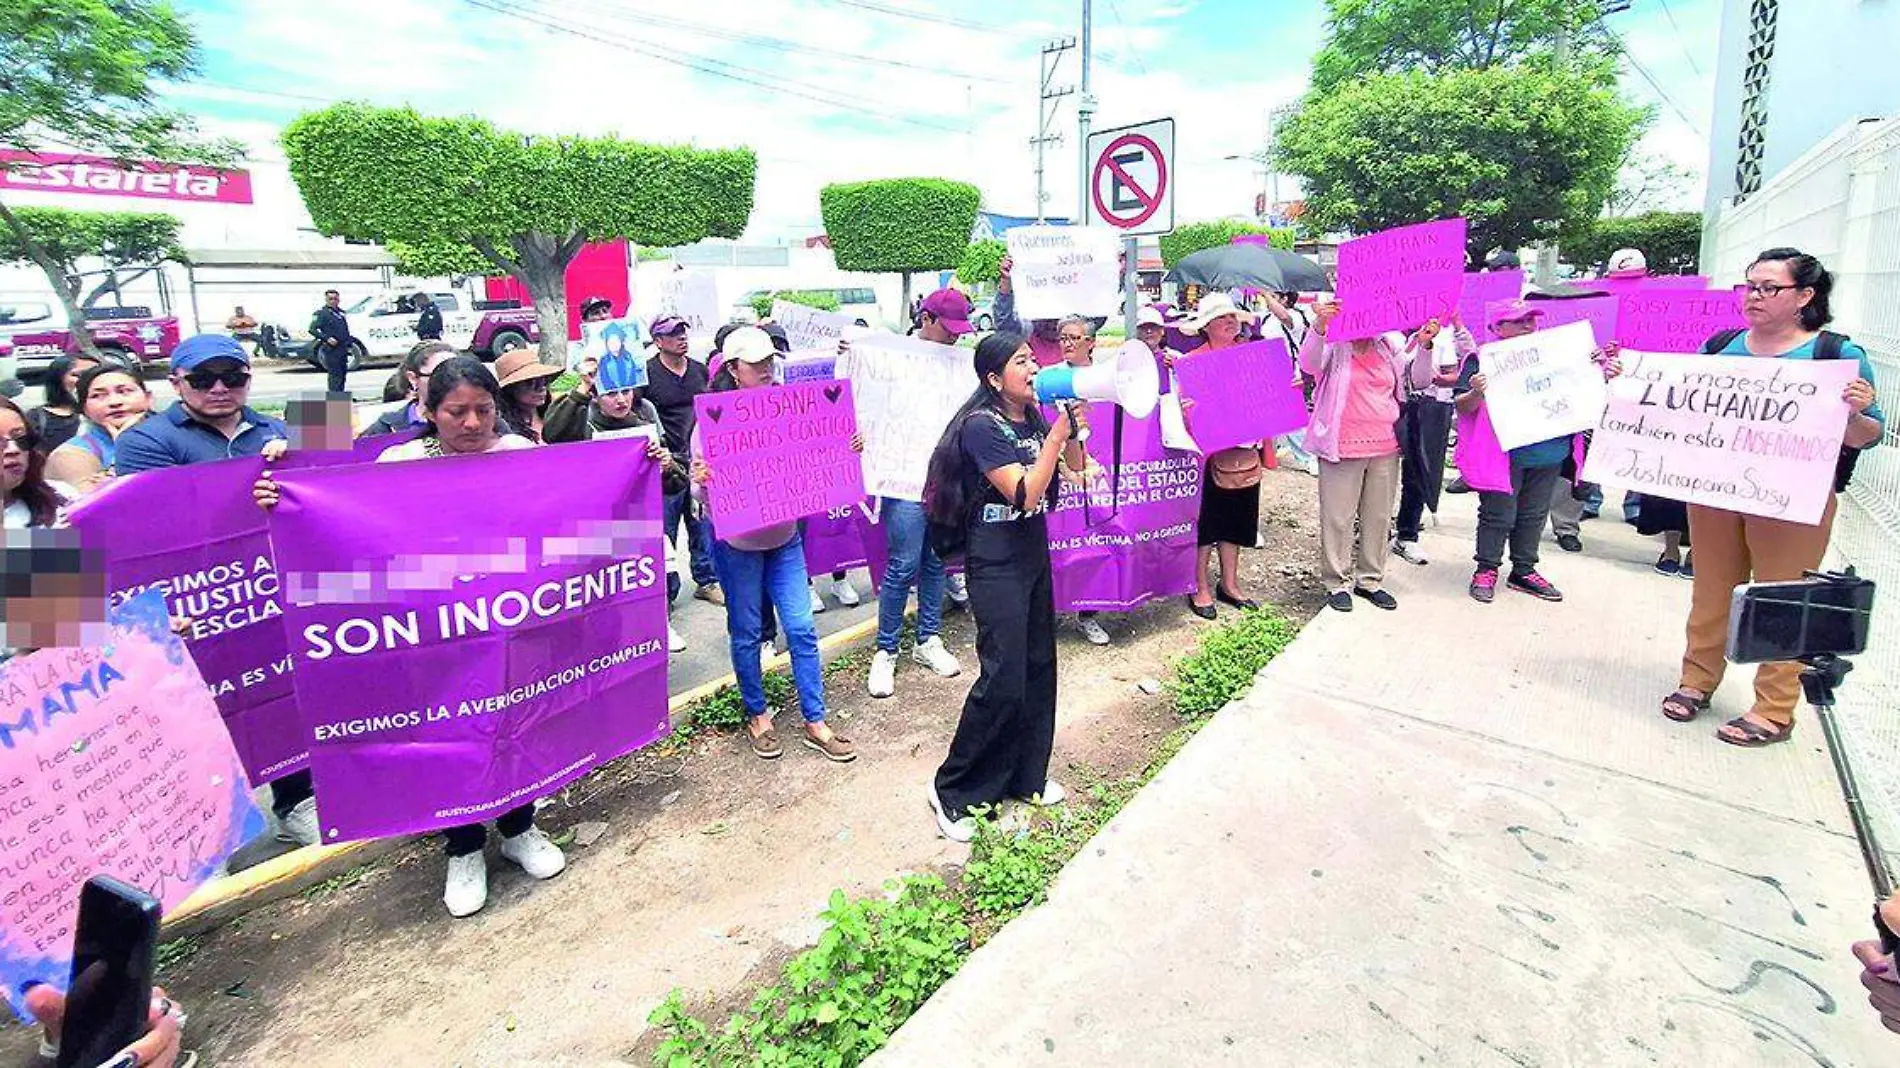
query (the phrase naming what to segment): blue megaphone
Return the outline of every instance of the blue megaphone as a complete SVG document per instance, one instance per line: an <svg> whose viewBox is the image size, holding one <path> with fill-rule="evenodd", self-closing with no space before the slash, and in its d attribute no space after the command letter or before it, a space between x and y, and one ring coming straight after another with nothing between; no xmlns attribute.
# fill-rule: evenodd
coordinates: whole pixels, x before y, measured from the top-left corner
<svg viewBox="0 0 1900 1068"><path fill-rule="evenodd" d="M1103 401L1116 405L1135 418L1144 418L1153 413L1159 402L1160 379L1154 354L1138 340L1129 340L1105 360L1098 358L1091 366L1081 367L1059 364L1043 368L1034 377L1033 384L1039 403L1055 405L1077 402Z"/></svg>

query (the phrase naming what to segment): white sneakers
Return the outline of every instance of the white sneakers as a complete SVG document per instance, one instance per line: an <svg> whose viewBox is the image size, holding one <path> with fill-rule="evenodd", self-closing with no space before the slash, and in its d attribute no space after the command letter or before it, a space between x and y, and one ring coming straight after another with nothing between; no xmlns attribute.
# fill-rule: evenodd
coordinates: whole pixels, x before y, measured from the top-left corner
<svg viewBox="0 0 1900 1068"><path fill-rule="evenodd" d="M461 918L473 915L485 906L487 895L487 870L483 853L479 850L471 854L448 857L446 882L443 900L452 917Z"/></svg>
<svg viewBox="0 0 1900 1068"><path fill-rule="evenodd" d="M276 835L278 840L303 846L318 845L321 840L321 832L316 810L314 798L307 798L299 803L286 815L279 818L279 829Z"/></svg>
<svg viewBox="0 0 1900 1068"><path fill-rule="evenodd" d="M946 649L940 636L933 636L927 640L917 645L913 651L912 658L915 662L925 666L941 677L948 678L958 676L961 670L960 662Z"/></svg>
<svg viewBox="0 0 1900 1068"><path fill-rule="evenodd" d="M679 653L685 651L687 647L687 639L671 624L670 619L667 625L669 649L669 653Z"/></svg>
<svg viewBox="0 0 1900 1068"><path fill-rule="evenodd" d="M1066 791L1060 784L1053 780L1046 780L1042 791L1026 799L1029 804L1036 807L1051 807L1063 804L1066 800Z"/></svg>
<svg viewBox="0 0 1900 1068"><path fill-rule="evenodd" d="M1394 539L1391 544L1391 552L1399 558L1415 565L1424 565L1428 564L1428 558L1416 540L1402 540Z"/></svg>
<svg viewBox="0 0 1900 1068"><path fill-rule="evenodd" d="M815 584L808 584L808 590L810 601L810 609L813 614L821 613L827 610L827 605L822 596L816 588Z"/></svg>
<svg viewBox="0 0 1900 1068"><path fill-rule="evenodd" d="M503 838L500 850L503 857L517 864L529 875L538 880L550 879L564 871L566 864L564 854L539 827L531 828L517 836Z"/></svg>
<svg viewBox="0 0 1900 1068"><path fill-rule="evenodd" d="M946 592L951 603L955 606L960 608L968 605L969 598L966 577L960 573L946 574Z"/></svg>
<svg viewBox="0 0 1900 1068"><path fill-rule="evenodd" d="M948 817L942 801L933 784L928 788L927 800L935 816L941 835L949 840L960 843L968 843L973 839L975 832L975 820L967 816L953 821Z"/></svg>
<svg viewBox="0 0 1900 1068"><path fill-rule="evenodd" d="M1078 626L1083 636L1090 644L1098 646L1106 646L1110 644L1111 640L1110 636L1094 617L1079 617Z"/></svg>
<svg viewBox="0 0 1900 1068"><path fill-rule="evenodd" d="M895 653L876 649L871 663L868 681L868 693L875 698L888 698L894 693L894 679L897 657Z"/></svg>
<svg viewBox="0 0 1900 1068"><path fill-rule="evenodd" d="M452 917L461 918L473 915L485 906L488 891L486 861L481 850L466 855L449 857L443 901ZM534 879L545 880L560 874L566 867L565 856L540 828L532 827L527 831L514 837L503 837L500 851L503 857L519 866Z"/></svg>
<svg viewBox="0 0 1900 1068"><path fill-rule="evenodd" d="M834 581L832 589L833 594L840 605L847 608L856 607L861 604L861 597L855 588L848 579Z"/></svg>

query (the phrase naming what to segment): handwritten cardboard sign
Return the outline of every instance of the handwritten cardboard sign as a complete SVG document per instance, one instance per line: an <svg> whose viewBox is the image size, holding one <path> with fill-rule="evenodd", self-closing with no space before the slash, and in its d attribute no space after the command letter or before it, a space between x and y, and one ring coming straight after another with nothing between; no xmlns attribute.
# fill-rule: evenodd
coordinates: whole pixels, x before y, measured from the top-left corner
<svg viewBox="0 0 1900 1068"><path fill-rule="evenodd" d="M1624 347L1655 353L1699 353L1706 340L1720 330L1746 328L1740 295L1730 290L1701 291L1664 289L1643 289L1621 295L1621 312L1618 339Z"/></svg>
<svg viewBox="0 0 1900 1068"><path fill-rule="evenodd" d="M1536 321L1538 331L1546 331L1578 322L1586 322L1590 325L1595 342L1600 346L1617 339L1620 329L1620 298L1615 296L1603 296L1567 299L1538 300L1526 302L1540 313Z"/></svg>
<svg viewBox="0 0 1900 1068"><path fill-rule="evenodd" d="M1073 314L1096 316L1114 314L1121 306L1121 273L1119 263L1119 238L1106 227L1060 227L1033 225L1011 229L1005 237L1013 261L1012 280L1017 315L1024 320L1056 319Z"/></svg>
<svg viewBox="0 0 1900 1068"><path fill-rule="evenodd" d="M840 340L856 329L855 318L783 301L774 301L771 311L771 320L785 330L791 351L795 353L804 350L835 353Z"/></svg>
<svg viewBox="0 0 1900 1068"><path fill-rule="evenodd" d="M1596 426L1605 404L1605 386L1601 369L1594 360L1596 344L1588 323L1579 322L1485 345L1479 351L1480 368L1486 377L1485 407L1502 449L1511 450L1580 432Z"/></svg>
<svg viewBox="0 0 1900 1068"><path fill-rule="evenodd" d="M708 333L715 330L726 321L726 316L720 311L715 280L712 276L689 271L676 271L658 284L658 316L675 316L684 319L693 333Z"/></svg>
<svg viewBox="0 0 1900 1068"><path fill-rule="evenodd" d="M1185 425L1202 452L1209 453L1244 443L1261 441L1305 427L1309 417L1300 387L1294 383L1291 358L1283 339L1274 338L1218 350L1199 350L1174 360L1180 394L1194 403L1185 413Z"/></svg>
<svg viewBox="0 0 1900 1068"><path fill-rule="evenodd" d="M164 594L155 588L124 602L110 616L108 643L98 647L38 650L0 664L0 823L0 982L15 1013L23 1013L19 989L28 979L67 985L79 888L93 874L109 874L151 893L168 912L208 879L239 845L263 831L264 821L250 800L248 784L210 691L179 639L170 634Z"/></svg>
<svg viewBox="0 0 1900 1068"><path fill-rule="evenodd" d="M1328 340L1335 342L1375 337L1390 330L1410 331L1434 317L1448 319L1460 300L1465 284L1466 221L1458 218L1399 227L1349 241L1339 246L1337 284L1342 310L1328 328Z"/></svg>
<svg viewBox="0 0 1900 1068"><path fill-rule="evenodd" d="M1608 406L1593 437L1583 476L1588 481L1749 514L1813 525L1824 515L1850 411L1841 397L1846 384L1859 374L1855 361L1821 361L1658 354L1626 349L1621 353L1626 372L1610 384Z"/></svg>
<svg viewBox="0 0 1900 1068"><path fill-rule="evenodd" d="M1521 268L1512 270L1466 273L1458 307L1466 327L1479 342L1495 340L1497 336L1489 330L1487 308L1490 303L1517 300L1523 293L1525 276Z"/></svg>
<svg viewBox="0 0 1900 1068"><path fill-rule="evenodd" d="M836 376L851 383L864 451L861 458L865 491L869 495L921 502L930 455L957 408L971 395L977 384L969 351L884 332L859 337L837 361Z"/></svg>
<svg viewBox="0 0 1900 1068"><path fill-rule="evenodd" d="M858 430L849 381L780 386L702 394L694 402L706 463L713 473L707 492L716 531L725 539L856 503L864 496L862 465L850 442Z"/></svg>

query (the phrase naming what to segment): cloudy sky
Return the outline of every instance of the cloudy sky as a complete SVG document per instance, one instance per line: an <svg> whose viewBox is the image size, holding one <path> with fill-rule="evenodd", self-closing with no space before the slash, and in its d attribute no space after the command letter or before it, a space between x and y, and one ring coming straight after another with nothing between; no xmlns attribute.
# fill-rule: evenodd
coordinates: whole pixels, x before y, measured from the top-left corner
<svg viewBox="0 0 1900 1068"><path fill-rule="evenodd" d="M258 0L182 0L179 6L198 27L205 51L203 82L172 89L176 102L213 130L243 137L264 157L280 157L274 133L298 112L344 98L413 106L431 113L471 113L528 132L613 133L646 141L751 146L762 159L751 237L798 237L819 230L817 190L831 181L909 175L947 175L979 184L991 211L1033 214L1039 51L1049 41L1079 34L1081 0L610 0L326 0L322 4ZM1095 0L1092 77L1098 128L1169 116L1177 118L1177 218L1188 220L1249 213L1264 180L1257 163L1227 159L1261 150L1269 108L1298 99L1324 28L1317 0ZM1699 173L1705 165L1720 0L1641 0L1609 22L1652 83L1632 68L1624 79L1628 95L1660 110L1646 147ZM1064 100L1054 126L1065 136L1047 157L1051 215L1073 210L1078 170L1073 96ZM1053 82L1066 86L1080 79L1077 52L1063 56ZM1687 191L1682 207L1700 205L1697 188Z"/></svg>

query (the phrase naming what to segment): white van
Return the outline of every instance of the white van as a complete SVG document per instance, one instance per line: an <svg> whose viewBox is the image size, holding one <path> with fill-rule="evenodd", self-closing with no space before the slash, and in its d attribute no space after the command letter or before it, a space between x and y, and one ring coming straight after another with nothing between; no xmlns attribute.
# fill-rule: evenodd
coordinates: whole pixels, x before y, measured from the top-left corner
<svg viewBox="0 0 1900 1068"><path fill-rule="evenodd" d="M868 326L883 327L885 320L875 290L869 286L831 287L816 286L784 286L771 289L757 289L744 294L733 308L733 321L751 323L759 319L753 305L754 299L778 292L795 291L803 293L827 293L835 295L838 301L837 314L863 320Z"/></svg>

